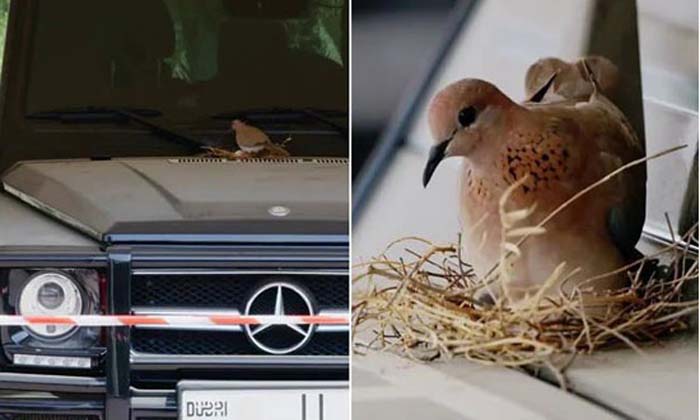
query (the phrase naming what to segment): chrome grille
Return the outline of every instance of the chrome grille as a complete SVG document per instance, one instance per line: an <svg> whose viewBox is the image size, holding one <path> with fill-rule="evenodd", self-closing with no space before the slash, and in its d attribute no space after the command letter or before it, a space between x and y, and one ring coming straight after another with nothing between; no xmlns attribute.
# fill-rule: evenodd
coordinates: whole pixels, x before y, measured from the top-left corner
<svg viewBox="0 0 700 420"><path fill-rule="evenodd" d="M133 272L131 287L132 313L153 315L211 313L243 314L249 298L267 283L284 282L303 288L311 298L317 314L347 313L349 306L349 280L347 272L283 271L174 271L162 270L140 271ZM212 356L271 356L251 343L241 326L209 326L193 327L171 326L148 326L132 329L131 341L133 355ZM347 356L349 352L349 326L318 325L308 343L288 356Z"/></svg>

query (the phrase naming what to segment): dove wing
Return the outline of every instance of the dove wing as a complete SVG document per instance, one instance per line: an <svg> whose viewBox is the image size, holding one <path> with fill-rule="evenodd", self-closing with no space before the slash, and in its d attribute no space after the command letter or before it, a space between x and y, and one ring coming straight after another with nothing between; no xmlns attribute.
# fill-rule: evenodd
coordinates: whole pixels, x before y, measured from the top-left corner
<svg viewBox="0 0 700 420"><path fill-rule="evenodd" d="M610 209L608 215L607 226L613 240L624 256L630 259L637 255L636 246L640 238L646 215L646 163L635 166L621 173L616 180L619 190L620 197ZM591 99L590 104L599 111L602 121L599 123L601 127L600 156L608 173L625 164L643 157L644 153L641 142L623 113L610 101L602 95L594 94Z"/></svg>
<svg viewBox="0 0 700 420"><path fill-rule="evenodd" d="M640 238L645 220L646 214L646 164L641 164L624 172L620 175L624 196L619 205L612 207L608 216L608 228L616 244L625 256L632 259L636 254L636 245ZM642 152L637 157L642 157ZM627 163L634 159L629 159Z"/></svg>
<svg viewBox="0 0 700 420"><path fill-rule="evenodd" d="M603 96L594 93L588 102L564 102L553 104L528 104L528 108L546 115L548 119L548 129L558 132L562 142L570 145L572 152L572 166L580 168L583 172L574 172L568 175L584 183L579 187L584 188L631 161L641 158L644 154L641 143L622 112ZM636 255L636 245L641 235L645 217L646 193L646 165L640 164L623 172L599 188L598 193L608 197L610 203L606 223L613 242L625 257L632 258Z"/></svg>
<svg viewBox="0 0 700 420"><path fill-rule="evenodd" d="M260 129L252 126L247 126L245 136L249 141L252 146L257 146L264 145L271 142L267 134Z"/></svg>

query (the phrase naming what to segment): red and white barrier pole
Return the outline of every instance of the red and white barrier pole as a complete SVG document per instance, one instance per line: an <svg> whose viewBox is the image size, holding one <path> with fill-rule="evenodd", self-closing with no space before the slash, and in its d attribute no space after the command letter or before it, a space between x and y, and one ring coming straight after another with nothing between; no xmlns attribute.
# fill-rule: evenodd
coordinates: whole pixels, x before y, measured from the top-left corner
<svg viewBox="0 0 700 420"><path fill-rule="evenodd" d="M185 315L98 315L50 316L0 315L0 326L62 325L72 325L84 327L146 326L163 325L197 326L212 325L249 325L272 324L283 325L287 324L306 325L349 325L349 314L327 315L220 315L212 314L191 316Z"/></svg>

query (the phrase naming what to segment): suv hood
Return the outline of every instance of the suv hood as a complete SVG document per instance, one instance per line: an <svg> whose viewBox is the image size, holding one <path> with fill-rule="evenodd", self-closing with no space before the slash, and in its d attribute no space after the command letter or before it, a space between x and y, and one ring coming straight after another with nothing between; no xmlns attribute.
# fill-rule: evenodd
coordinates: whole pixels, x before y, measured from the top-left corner
<svg viewBox="0 0 700 420"><path fill-rule="evenodd" d="M28 204L98 240L109 243L128 242L307 242L347 242L348 226L348 159L320 158L253 159L240 161L188 157L184 158L149 158L115 159L102 161L78 160L28 161L20 162L7 171L1 179L5 190Z"/></svg>

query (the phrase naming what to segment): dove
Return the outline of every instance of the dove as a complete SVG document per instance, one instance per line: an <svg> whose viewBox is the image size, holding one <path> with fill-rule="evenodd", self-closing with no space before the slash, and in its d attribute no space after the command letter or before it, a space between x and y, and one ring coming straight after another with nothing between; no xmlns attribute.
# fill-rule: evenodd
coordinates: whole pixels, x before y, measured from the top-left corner
<svg viewBox="0 0 700 420"><path fill-rule="evenodd" d="M268 135L264 131L237 119L232 122L231 127L235 133L236 141L242 155L247 156L289 156L289 153L282 147L272 142Z"/></svg>
<svg viewBox="0 0 700 420"><path fill-rule="evenodd" d="M528 68L525 79L526 96L533 102L553 102L569 100L587 100L593 92L592 85L587 78L585 65L591 70L601 93L609 96L614 90L618 82L618 69L610 60L601 56L588 56L571 63L552 57L540 59ZM546 86L551 79L551 86Z"/></svg>
<svg viewBox="0 0 700 420"><path fill-rule="evenodd" d="M459 157L463 160L459 193L464 255L473 266L477 274L486 275L499 261L502 231L499 213L499 199L510 186L524 179L524 183L512 192L508 205L510 210L536 207L524 226L534 226L572 196L621 166L643 156L643 147L622 112L600 92L591 73L591 95L583 102L570 101L555 103L516 103L489 82L477 79L464 79L451 84L436 94L429 105L428 120L434 140L423 175L423 185L427 186L437 166L446 158ZM522 254L514 263L509 293L515 299L523 298L538 288L560 263L565 262L569 270L577 267L581 270L562 288L569 291L578 281L615 270L634 257L645 216L646 172L643 165L637 165L580 197L545 225L546 233L529 237L521 246ZM624 275L612 275L588 284L593 291L616 289L627 284Z"/></svg>

